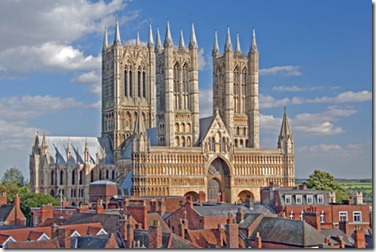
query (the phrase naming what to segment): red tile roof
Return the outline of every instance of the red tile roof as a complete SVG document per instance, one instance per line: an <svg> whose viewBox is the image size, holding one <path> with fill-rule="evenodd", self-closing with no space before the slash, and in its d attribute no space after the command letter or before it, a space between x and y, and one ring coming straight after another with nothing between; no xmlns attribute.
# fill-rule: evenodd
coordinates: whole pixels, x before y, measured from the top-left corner
<svg viewBox="0 0 376 252"><path fill-rule="evenodd" d="M45 233L41 232L30 231L29 233L28 240L31 241L36 241Z"/></svg>
<svg viewBox="0 0 376 252"><path fill-rule="evenodd" d="M47 249L52 249L59 248L57 240L53 239L53 240L32 241L8 242L5 246L4 248L21 249L40 249L38 248Z"/></svg>

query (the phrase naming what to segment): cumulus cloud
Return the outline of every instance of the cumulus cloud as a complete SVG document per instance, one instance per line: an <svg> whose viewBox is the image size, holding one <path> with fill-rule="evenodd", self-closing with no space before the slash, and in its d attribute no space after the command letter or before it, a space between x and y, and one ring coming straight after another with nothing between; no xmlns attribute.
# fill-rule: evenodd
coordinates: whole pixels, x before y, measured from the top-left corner
<svg viewBox="0 0 376 252"><path fill-rule="evenodd" d="M97 71L91 71L89 72L85 72L74 78L71 80L74 82L82 84L89 85L89 92L93 94L101 94L101 74L96 72Z"/></svg>
<svg viewBox="0 0 376 252"><path fill-rule="evenodd" d="M300 67L301 66L274 66L276 67L266 68L260 69L259 72L260 75L275 75L277 74L287 76L299 76L303 74L299 71Z"/></svg>
<svg viewBox="0 0 376 252"><path fill-rule="evenodd" d="M302 88L299 87L294 85L295 86L275 86L271 89L274 91L278 91L282 92L286 91L291 92L297 92L302 91Z"/></svg>
<svg viewBox="0 0 376 252"><path fill-rule="evenodd" d="M298 151L302 152L304 151L321 152L343 152L343 150L341 146L336 144L322 144L318 145L308 146L303 146L298 149Z"/></svg>
<svg viewBox="0 0 376 252"><path fill-rule="evenodd" d="M206 68L204 67L207 67L209 63L207 62L210 62L206 59L208 58L204 55L204 48L200 48L198 52L198 70L200 71L204 69Z"/></svg>
<svg viewBox="0 0 376 252"><path fill-rule="evenodd" d="M21 97L9 97L0 99L0 150L12 148L18 150L26 148L25 139L29 139L37 130L42 131L35 127L28 125L28 120L34 119L58 112L67 109L81 106L81 103L72 98L64 98L48 96L25 96Z"/></svg>

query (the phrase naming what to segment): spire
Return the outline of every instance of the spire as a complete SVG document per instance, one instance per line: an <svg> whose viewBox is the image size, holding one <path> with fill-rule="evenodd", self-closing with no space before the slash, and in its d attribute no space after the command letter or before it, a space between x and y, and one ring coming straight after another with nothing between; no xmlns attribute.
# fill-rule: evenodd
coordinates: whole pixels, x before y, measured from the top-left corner
<svg viewBox="0 0 376 252"><path fill-rule="evenodd" d="M237 53L241 53L240 45L239 38L239 33L237 33L236 42L236 47L235 52Z"/></svg>
<svg viewBox="0 0 376 252"><path fill-rule="evenodd" d="M152 25L150 21L149 26L149 30L148 41L148 45L147 43L148 48L152 48L154 44L153 40L152 29Z"/></svg>
<svg viewBox="0 0 376 252"><path fill-rule="evenodd" d="M103 48L104 50L107 46L108 48L108 38L107 31L107 27L105 27L104 35Z"/></svg>
<svg viewBox="0 0 376 252"><path fill-rule="evenodd" d="M280 134L280 138L284 138L286 139L292 135L291 132L288 120L287 112L286 111L286 107L284 107L284 113L281 129Z"/></svg>
<svg viewBox="0 0 376 252"><path fill-rule="evenodd" d="M67 164L69 164L71 160L70 161L71 156L70 143L70 137L68 137L67 150L66 149L67 159Z"/></svg>
<svg viewBox="0 0 376 252"><path fill-rule="evenodd" d="M196 48L198 48L196 37L195 32L194 24L192 21L192 24L191 35L189 45L189 49Z"/></svg>
<svg viewBox="0 0 376 252"><path fill-rule="evenodd" d="M84 157L85 160L84 161L85 163L89 162L89 155L88 142L86 137L85 142Z"/></svg>
<svg viewBox="0 0 376 252"><path fill-rule="evenodd" d="M45 134L45 132L43 132L42 145L43 148L46 148L47 146Z"/></svg>
<svg viewBox="0 0 376 252"><path fill-rule="evenodd" d="M217 37L217 30L215 30L214 39L214 44L212 52L213 57L215 54L219 54L218 38Z"/></svg>
<svg viewBox="0 0 376 252"><path fill-rule="evenodd" d="M136 38L136 45L140 45L140 41L139 32L139 28L137 29Z"/></svg>
<svg viewBox="0 0 376 252"><path fill-rule="evenodd" d="M179 45L179 49L184 49L185 47L183 34L183 30L181 28L180 31L180 38Z"/></svg>
<svg viewBox="0 0 376 252"><path fill-rule="evenodd" d="M156 51L162 50L162 45L160 37L159 28L157 25L156 38L155 51L158 52Z"/></svg>
<svg viewBox="0 0 376 252"><path fill-rule="evenodd" d="M165 39L164 43L164 47L170 46L174 46L173 45L172 39L170 31L169 20L167 20L166 31Z"/></svg>
<svg viewBox="0 0 376 252"><path fill-rule="evenodd" d="M230 34L230 29L229 24L227 28L227 33L225 47L225 51L231 51L233 50L232 47L231 39Z"/></svg>
<svg viewBox="0 0 376 252"><path fill-rule="evenodd" d="M116 19L115 34L114 44L120 45L121 43L119 28L118 20Z"/></svg>
<svg viewBox="0 0 376 252"><path fill-rule="evenodd" d="M251 45L250 51L253 52L254 52L258 51L256 42L256 38L255 29L253 28L252 40Z"/></svg>

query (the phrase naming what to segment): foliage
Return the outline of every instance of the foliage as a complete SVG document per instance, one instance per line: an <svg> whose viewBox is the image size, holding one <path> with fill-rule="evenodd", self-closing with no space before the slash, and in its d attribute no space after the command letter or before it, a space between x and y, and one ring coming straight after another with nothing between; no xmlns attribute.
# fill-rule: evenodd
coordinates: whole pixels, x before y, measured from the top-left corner
<svg viewBox="0 0 376 252"><path fill-rule="evenodd" d="M310 175L307 181L307 186L309 189L313 189L330 191L334 191L336 194L336 201L338 202L342 202L342 200L347 198L345 190L337 183L332 175L326 172L318 170L315 170L313 174Z"/></svg>
<svg viewBox="0 0 376 252"><path fill-rule="evenodd" d="M1 181L4 184L16 184L19 186L23 186L25 183L25 179L22 173L18 168L14 167L7 169L4 174Z"/></svg>
<svg viewBox="0 0 376 252"><path fill-rule="evenodd" d="M31 212L30 208L33 207L40 207L45 204L51 203L53 206L57 206L60 204L59 200L53 198L49 195L47 195L39 193L33 194L27 193L20 197L21 202L20 206L22 211L27 219L28 223L31 217Z"/></svg>

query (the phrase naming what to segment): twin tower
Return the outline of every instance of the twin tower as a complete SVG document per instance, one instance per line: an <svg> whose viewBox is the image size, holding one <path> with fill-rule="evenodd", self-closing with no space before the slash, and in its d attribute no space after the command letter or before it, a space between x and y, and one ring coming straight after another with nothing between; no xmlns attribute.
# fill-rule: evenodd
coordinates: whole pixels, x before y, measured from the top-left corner
<svg viewBox="0 0 376 252"><path fill-rule="evenodd" d="M198 81L198 46L193 23L188 46L186 48L182 30L180 34L179 46L174 46L168 20L163 44L162 44L158 27L156 33L156 40L154 44L151 25L150 24L147 44L140 41L138 32L135 40L121 43L118 21L116 21L115 34L113 43L108 44L107 31L105 31L102 55L102 137L108 136L112 139L114 155L119 159L126 141L132 134L138 117L143 120L146 128L157 128L156 141L158 146L177 147L191 147L200 146L199 94ZM258 53L254 29L252 40L248 54L242 54L240 47L238 34L234 51L228 26L226 41L223 54L220 53L216 32L212 51L213 61L213 114L219 113L236 148L259 148L258 74Z"/></svg>

